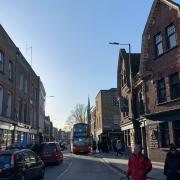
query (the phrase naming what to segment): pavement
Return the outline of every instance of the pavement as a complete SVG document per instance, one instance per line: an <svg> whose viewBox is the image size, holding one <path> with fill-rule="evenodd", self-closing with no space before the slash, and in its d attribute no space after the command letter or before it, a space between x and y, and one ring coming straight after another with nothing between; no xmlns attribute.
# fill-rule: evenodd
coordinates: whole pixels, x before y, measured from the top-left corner
<svg viewBox="0 0 180 180"><path fill-rule="evenodd" d="M117 157L114 153L110 152L111 153L95 153L94 156L102 158L104 161L112 167L116 169L123 175L124 175L127 169L128 160L128 156L122 155ZM152 170L148 173L148 177L147 179L164 180L166 179L166 177L163 173L164 165L164 163L156 162L152 162Z"/></svg>

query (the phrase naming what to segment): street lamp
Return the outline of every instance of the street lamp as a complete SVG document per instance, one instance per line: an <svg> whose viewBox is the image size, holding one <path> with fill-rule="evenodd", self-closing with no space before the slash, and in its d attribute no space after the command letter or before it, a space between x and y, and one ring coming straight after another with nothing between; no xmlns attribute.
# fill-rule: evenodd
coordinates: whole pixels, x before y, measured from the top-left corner
<svg viewBox="0 0 180 180"><path fill-rule="evenodd" d="M135 138L136 144L138 140L139 142L138 134L137 123L135 119L134 120L134 115L133 100L133 85L132 76L131 61L131 47L130 43L123 43L113 42L109 42L110 45L124 46L128 46L129 52L128 61L129 67L129 71L130 77L129 75L130 79L130 90L131 94L130 98L131 104L132 120L135 132Z"/></svg>

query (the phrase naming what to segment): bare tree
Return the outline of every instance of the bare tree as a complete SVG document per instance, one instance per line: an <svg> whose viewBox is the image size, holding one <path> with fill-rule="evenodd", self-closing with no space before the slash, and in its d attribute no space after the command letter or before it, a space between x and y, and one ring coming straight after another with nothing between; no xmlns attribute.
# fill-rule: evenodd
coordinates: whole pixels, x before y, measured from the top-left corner
<svg viewBox="0 0 180 180"><path fill-rule="evenodd" d="M85 105L81 104L77 104L74 109L74 110L71 111L72 115L72 116L75 120L76 123L85 123L85 117L86 109Z"/></svg>
<svg viewBox="0 0 180 180"><path fill-rule="evenodd" d="M67 131L71 131L72 128L75 123L75 119L71 116L68 116L68 117L65 123L64 130Z"/></svg>
<svg viewBox="0 0 180 180"><path fill-rule="evenodd" d="M65 125L64 130L67 131L71 130L74 124L77 123L84 123L85 121L85 117L86 111L87 109L85 105L81 104L77 104L71 112L71 113L70 117L69 115L65 123Z"/></svg>

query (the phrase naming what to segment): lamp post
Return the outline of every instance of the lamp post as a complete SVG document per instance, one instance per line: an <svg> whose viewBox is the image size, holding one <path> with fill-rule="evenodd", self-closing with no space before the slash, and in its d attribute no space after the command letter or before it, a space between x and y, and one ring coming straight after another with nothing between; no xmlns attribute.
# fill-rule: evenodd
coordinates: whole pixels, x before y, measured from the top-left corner
<svg viewBox="0 0 180 180"><path fill-rule="evenodd" d="M113 42L109 42L110 45L124 46L128 46L129 51L128 55L129 53L128 57L129 71L130 77L129 75L130 83L130 90L131 94L130 96L131 106L132 118L133 125L135 132L135 143L139 143L138 127L137 121L135 119L134 113L133 102L134 104L133 97L133 83L132 76L131 61L131 47L130 43L123 43ZM121 109L121 106L120 107ZM121 113L121 110L120 111Z"/></svg>

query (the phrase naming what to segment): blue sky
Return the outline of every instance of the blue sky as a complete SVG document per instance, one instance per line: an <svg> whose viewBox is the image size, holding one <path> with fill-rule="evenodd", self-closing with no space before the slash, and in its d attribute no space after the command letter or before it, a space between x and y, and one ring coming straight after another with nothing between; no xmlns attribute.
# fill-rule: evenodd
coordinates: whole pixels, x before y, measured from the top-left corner
<svg viewBox="0 0 180 180"><path fill-rule="evenodd" d="M46 106L46 114L51 116L52 120L57 127L62 127L70 112L77 103L87 104L89 94L92 106L95 102L95 97L100 89L109 89L116 86L116 78L119 47L109 45L108 41L116 41L122 43L131 43L132 48L132 52L140 52L141 46L141 36L153 1L151 0L86 0L5 0L0 0L1 5L0 16L0 22L15 43L30 63L30 52L26 53L26 45L33 47L33 61L32 65L34 70L41 78L46 90L47 96L51 95L56 96L53 98L47 97Z"/></svg>

